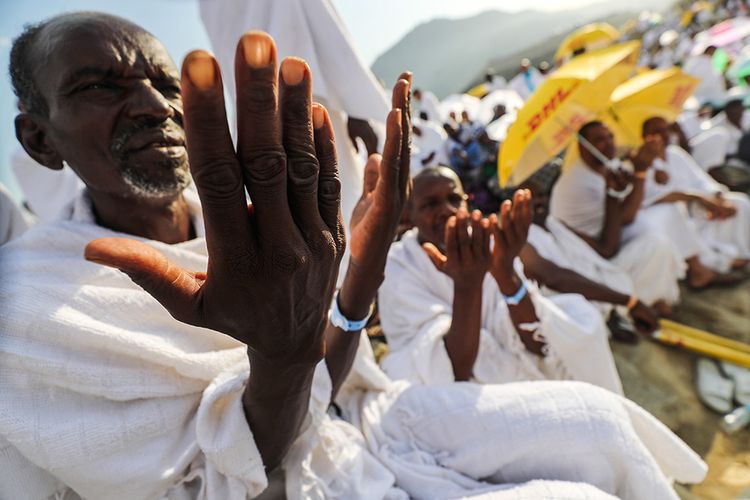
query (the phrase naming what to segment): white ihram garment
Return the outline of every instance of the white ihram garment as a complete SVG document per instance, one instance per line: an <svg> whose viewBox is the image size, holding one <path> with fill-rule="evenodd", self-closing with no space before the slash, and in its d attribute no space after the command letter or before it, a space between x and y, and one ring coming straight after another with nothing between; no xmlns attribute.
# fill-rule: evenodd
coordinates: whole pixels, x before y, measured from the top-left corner
<svg viewBox="0 0 750 500"><path fill-rule="evenodd" d="M525 348L510 318L507 306L493 278L487 273L483 283L483 288L479 350L473 369L474 381L481 383L503 383L517 381L555 379L573 379L593 383L619 393L622 389L607 340L608 335L600 315L594 307L576 295L560 295L548 300L530 285L529 290L539 321L535 335L546 340L546 356L535 355ZM443 339L452 324L453 282L451 278L437 270L418 242L417 229L412 229L391 247L386 265L384 282L379 291L379 309L383 330L388 340L390 353L382 364L388 376L420 384L443 384L455 381L452 366Z"/></svg>
<svg viewBox="0 0 750 500"><path fill-rule="evenodd" d="M245 417L241 399L249 368L245 345L225 335L176 322L158 302L118 271L83 260L84 245L99 237L128 236L96 226L86 197L80 197L69 220L40 225L0 249L3 278L0 282L0 377L3 389L0 396L0 498L22 499L64 495L70 488L86 499L152 499L156 498L241 499L258 494L266 485L264 466ZM199 270L206 269L205 240L201 238L175 245L148 242L183 267Z"/></svg>
<svg viewBox="0 0 750 500"><path fill-rule="evenodd" d="M35 222L33 217L24 209L18 206L10 193L4 185L0 182L0 246L21 235Z"/></svg>
<svg viewBox="0 0 750 500"><path fill-rule="evenodd" d="M610 261L618 267L625 270L633 281L636 292L641 299L648 303L661 299L669 303L676 303L679 299L679 289L677 281L685 276L685 266L683 256L675 245L658 231L640 222L640 212L634 222L623 228L619 252ZM553 217L577 233L590 237L598 238L603 228L605 218L606 182L603 177L585 165L582 161L578 161L562 174L553 188L550 204L550 212Z"/></svg>
<svg viewBox="0 0 750 500"><path fill-rule="evenodd" d="M691 450L659 422L637 405L611 392L585 383L552 381L483 385L465 382L431 386L410 386L405 381L391 382L375 363L369 343L363 335L352 370L337 399L347 420L360 429L369 449L395 476L396 484L414 499L468 498L500 500L583 499L611 499L611 495L625 499L657 498L677 499L665 476L689 484L705 477L706 466Z"/></svg>
<svg viewBox="0 0 750 500"><path fill-rule="evenodd" d="M587 244L554 218L548 217L546 221L547 229L533 223L529 231L527 243L532 246L539 255L561 267L574 271L592 281L596 282L625 295L633 295L635 291L632 280L626 272L600 256ZM567 232L569 237L563 240L569 242L573 239L579 240L572 245L562 245L557 239L549 226L555 226L559 232ZM610 303L591 301L599 310L604 317L608 317L616 306ZM548 297L557 295L560 293L542 286L540 290ZM627 308L619 307L620 314L627 315Z"/></svg>
<svg viewBox="0 0 750 500"><path fill-rule="evenodd" d="M723 220L709 220L704 210L697 206L683 207L683 214L691 228L700 237L703 249L700 255L704 263L722 272L728 270L732 259L739 258L750 259L750 200L746 194L729 192L726 187L720 184L703 171L687 152L675 145L670 145L667 149L665 162L661 162L661 168L667 172L669 179L666 184L656 183L653 172L646 178L644 205L655 205L660 199L674 192L694 193L710 197L720 194L737 208L736 216Z"/></svg>
<svg viewBox="0 0 750 500"><path fill-rule="evenodd" d="M27 499L65 498L128 499L241 499L255 497L266 485L265 471L244 414L241 398L249 372L245 346L223 334L178 323L152 298L120 272L83 260L83 246L98 237L127 236L96 226L86 199L79 198L68 220L40 226L0 250L4 278L0 284L0 376L4 382L0 398L0 498ZM705 464L663 426L637 406L601 390L580 384L532 385L513 390L481 388L482 398L470 384L457 384L438 399L432 393L395 387L372 364L372 352L363 364L360 354L343 394L360 391L344 405L365 432L366 438L353 426L324 414L332 388L323 362L316 369L309 414L284 463L288 499L331 498L406 498L402 491L393 488L394 474L407 485L416 473L427 479L411 496L454 497L501 488L491 499L539 498L611 498L591 484L624 498L675 498L666 477L697 483L705 474ZM456 434L443 434L433 449L423 434L410 441L410 451L397 434L416 432L420 415L442 415L458 429L471 429L474 423L495 422L494 441L466 440ZM199 271L207 267L205 241L201 237L177 245L147 242L180 265ZM489 485L479 480L490 466L494 477L525 484ZM513 454L497 454L497 445L524 435L530 437L513 445ZM190 200L197 232L203 234L195 198ZM580 450L572 461L571 449ZM459 457L478 457L474 462Z"/></svg>

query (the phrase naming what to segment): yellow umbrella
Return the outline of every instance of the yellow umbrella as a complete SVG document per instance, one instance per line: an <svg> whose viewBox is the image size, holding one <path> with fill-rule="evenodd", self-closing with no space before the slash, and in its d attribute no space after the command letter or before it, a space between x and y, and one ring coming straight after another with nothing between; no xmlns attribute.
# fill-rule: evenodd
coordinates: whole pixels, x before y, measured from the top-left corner
<svg viewBox="0 0 750 500"><path fill-rule="evenodd" d="M477 85L466 92L469 95L474 97L481 98L480 99L488 93L488 86L486 82L484 82Z"/></svg>
<svg viewBox="0 0 750 500"><path fill-rule="evenodd" d="M515 122L509 129L507 137L501 147L498 164L500 185L517 184L531 175L552 157L558 154L575 138L580 127L598 116L609 105L609 97L614 89L631 75L635 68L641 43L633 41L582 55L574 59L550 75L539 87L519 111Z"/></svg>
<svg viewBox="0 0 750 500"><path fill-rule="evenodd" d="M685 102L693 93L700 81L676 68L671 68L660 70L651 70L641 73L618 86L613 92L610 98L611 104L608 110L607 122L614 130L618 146L637 146L641 144L641 131L643 123L651 117L658 116L670 121L674 121L682 111Z"/></svg>
<svg viewBox="0 0 750 500"><path fill-rule="evenodd" d="M607 23L593 23L584 26L576 30L565 38L562 42L555 55L555 62L569 58L575 52L582 49L589 51L603 48L617 40L620 36L619 31L611 25Z"/></svg>

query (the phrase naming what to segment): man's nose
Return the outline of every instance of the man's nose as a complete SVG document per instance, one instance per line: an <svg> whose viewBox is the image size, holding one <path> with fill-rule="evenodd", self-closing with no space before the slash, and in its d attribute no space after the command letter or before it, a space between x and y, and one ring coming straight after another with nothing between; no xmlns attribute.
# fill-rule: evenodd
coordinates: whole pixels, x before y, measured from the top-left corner
<svg viewBox="0 0 750 500"><path fill-rule="evenodd" d="M145 117L162 120L174 117L176 112L174 105L156 88L150 83L146 81L141 81L132 90L129 97L128 108L128 113L131 118L141 118Z"/></svg>

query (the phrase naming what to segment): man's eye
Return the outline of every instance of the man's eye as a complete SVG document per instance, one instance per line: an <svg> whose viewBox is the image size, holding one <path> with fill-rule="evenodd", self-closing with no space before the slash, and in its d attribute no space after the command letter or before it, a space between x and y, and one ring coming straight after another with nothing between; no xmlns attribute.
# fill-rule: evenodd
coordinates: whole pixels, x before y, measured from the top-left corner
<svg viewBox="0 0 750 500"><path fill-rule="evenodd" d="M100 90L110 90L115 88L115 86L109 83L103 82L97 82L93 83L87 84L78 89L79 91Z"/></svg>
<svg viewBox="0 0 750 500"><path fill-rule="evenodd" d="M167 95L180 95L181 91L180 87L173 85L166 85L158 87L158 89L162 94Z"/></svg>

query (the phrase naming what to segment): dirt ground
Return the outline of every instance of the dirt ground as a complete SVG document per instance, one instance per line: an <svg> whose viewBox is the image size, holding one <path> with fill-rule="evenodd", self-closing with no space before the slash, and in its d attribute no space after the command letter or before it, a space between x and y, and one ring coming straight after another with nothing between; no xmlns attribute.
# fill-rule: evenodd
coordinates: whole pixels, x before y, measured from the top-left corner
<svg viewBox="0 0 750 500"><path fill-rule="evenodd" d="M721 416L707 408L698 400L695 389L695 362L698 357L688 352L642 340L638 345L612 344L616 361L627 396L644 407L667 425L705 459L709 466L708 477L704 482L691 488L678 486L678 492L683 499L719 500L750 499L750 430L746 429L731 436L725 434L717 427ZM683 300L674 320L730 338L750 343L750 279L730 288L711 288L697 292L683 288Z"/></svg>

